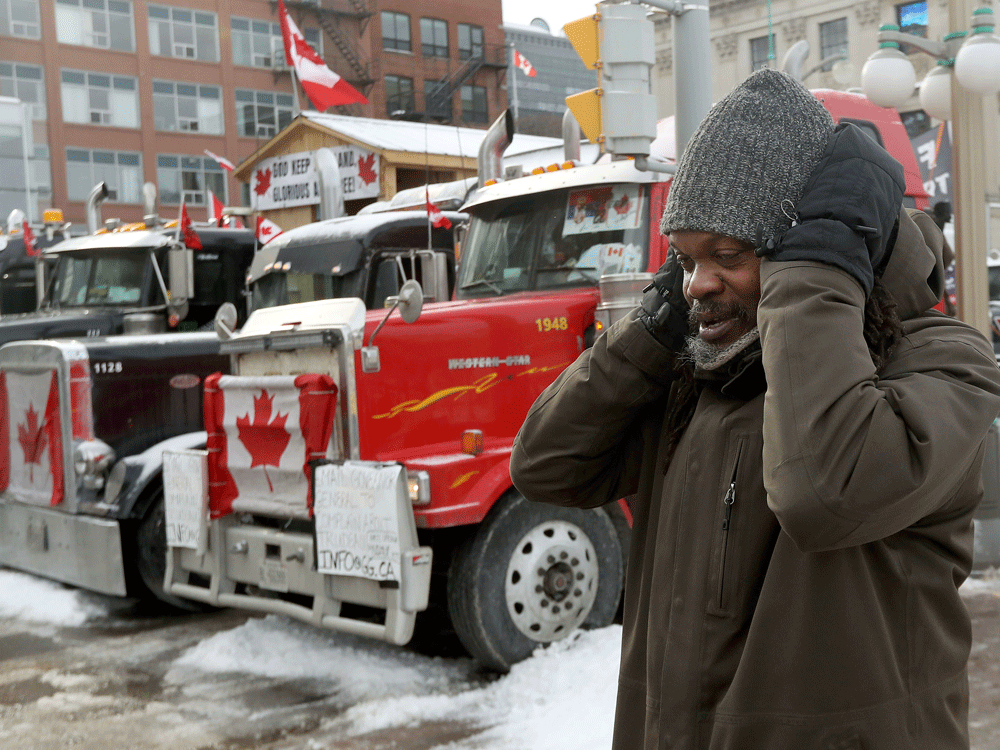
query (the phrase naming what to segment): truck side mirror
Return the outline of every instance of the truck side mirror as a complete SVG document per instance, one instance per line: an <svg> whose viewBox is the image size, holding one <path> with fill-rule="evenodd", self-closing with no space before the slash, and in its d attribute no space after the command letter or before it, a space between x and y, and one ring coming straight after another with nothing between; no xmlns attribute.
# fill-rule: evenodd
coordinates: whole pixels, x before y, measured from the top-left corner
<svg viewBox="0 0 1000 750"><path fill-rule="evenodd" d="M220 340L227 340L233 337L235 328L237 323L237 310L235 306L232 302L224 302L217 310L214 320L214 328Z"/></svg>
<svg viewBox="0 0 1000 750"><path fill-rule="evenodd" d="M184 306L186 312L186 303L194 297L193 251L187 247L174 245L168 251L168 266L170 299L168 303L173 310Z"/></svg>
<svg viewBox="0 0 1000 750"><path fill-rule="evenodd" d="M405 282L400 289L399 295L395 298L392 306L387 312L385 317L372 333L368 345L361 348L362 369L364 373L374 373L380 371L380 361L379 350L374 344L375 337L388 320L394 310L399 309L401 318L408 324L416 321L419 317L422 310L423 298L423 291L419 282L412 279Z"/></svg>

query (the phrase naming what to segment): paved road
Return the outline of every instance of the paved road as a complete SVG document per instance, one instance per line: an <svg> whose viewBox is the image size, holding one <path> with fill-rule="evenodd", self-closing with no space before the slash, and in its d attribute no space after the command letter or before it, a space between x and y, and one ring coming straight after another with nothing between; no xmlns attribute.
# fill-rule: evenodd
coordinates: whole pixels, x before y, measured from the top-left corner
<svg viewBox="0 0 1000 750"><path fill-rule="evenodd" d="M77 628L40 625L0 618L0 747L21 750L117 750L327 750L427 750L476 735L482 729L462 721L434 720L419 725L345 736L328 720L347 710L357 699L334 680L298 679L251 676L237 671L196 675L176 667L177 656L215 634L231 630L248 621L248 615L233 611L182 617L166 617L144 612L134 604L122 603L107 616ZM973 621L975 643L970 664L971 706L970 726L973 750L1000 749L1000 587L978 590L966 597ZM489 682L466 659L447 656L433 661L466 687ZM405 650L388 650L390 663L398 657L399 669L411 669L416 655ZM377 653L385 669L386 648Z"/></svg>

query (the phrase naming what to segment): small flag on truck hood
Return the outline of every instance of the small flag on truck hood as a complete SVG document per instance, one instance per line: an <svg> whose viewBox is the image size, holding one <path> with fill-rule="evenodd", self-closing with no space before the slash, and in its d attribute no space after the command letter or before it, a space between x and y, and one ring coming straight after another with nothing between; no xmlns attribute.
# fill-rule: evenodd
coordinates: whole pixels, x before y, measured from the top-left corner
<svg viewBox="0 0 1000 750"><path fill-rule="evenodd" d="M429 219L435 228L451 228L452 224L450 220L444 216L440 209L429 200L429 193L425 188L426 205Z"/></svg>
<svg viewBox="0 0 1000 750"><path fill-rule="evenodd" d="M280 227L273 222L261 216L257 218L256 234L257 238L262 246L282 233Z"/></svg>

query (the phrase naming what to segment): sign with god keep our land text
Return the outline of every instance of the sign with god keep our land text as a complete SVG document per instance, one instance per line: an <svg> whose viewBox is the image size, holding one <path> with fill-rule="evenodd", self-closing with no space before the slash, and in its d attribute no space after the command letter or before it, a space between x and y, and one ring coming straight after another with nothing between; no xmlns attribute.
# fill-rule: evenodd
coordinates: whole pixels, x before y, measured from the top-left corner
<svg viewBox="0 0 1000 750"><path fill-rule="evenodd" d="M163 456L164 505L167 542L168 546L192 548L202 554L207 548L208 490L207 451L164 451Z"/></svg>
<svg viewBox="0 0 1000 750"><path fill-rule="evenodd" d="M317 548L317 570L322 573L358 577L380 581L399 581L401 560L399 523L401 506L409 504L403 468L399 465L367 465L348 462L342 465L332 464L317 466L314 476L314 513Z"/></svg>

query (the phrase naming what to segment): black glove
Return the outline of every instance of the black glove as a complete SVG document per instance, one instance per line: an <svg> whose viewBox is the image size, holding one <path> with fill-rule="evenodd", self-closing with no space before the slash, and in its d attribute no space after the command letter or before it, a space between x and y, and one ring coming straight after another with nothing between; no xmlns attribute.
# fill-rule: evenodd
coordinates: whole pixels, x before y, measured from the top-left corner
<svg viewBox="0 0 1000 750"><path fill-rule="evenodd" d="M672 351L680 351L690 330L690 325L688 320L689 306L683 294L683 284L684 272L674 253L670 252L667 260L653 277L653 281L645 288L638 318L658 341Z"/></svg>
<svg viewBox="0 0 1000 750"><path fill-rule="evenodd" d="M857 279L868 297L871 293L875 275L884 269L892 249L905 187L904 171L901 165L858 127L849 123L840 123L831 135L826 150L812 174L795 209L796 223L781 236L764 241L760 238L757 252L776 261L807 260L819 261L839 267Z"/></svg>

